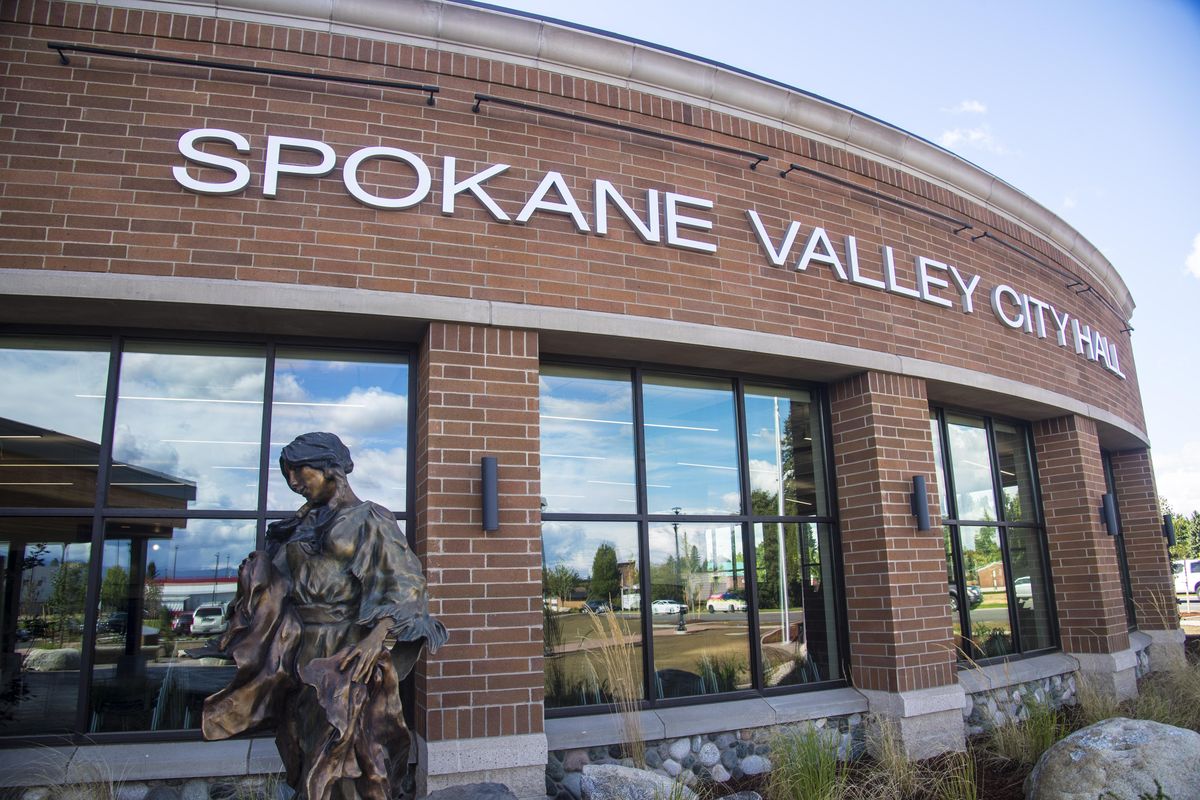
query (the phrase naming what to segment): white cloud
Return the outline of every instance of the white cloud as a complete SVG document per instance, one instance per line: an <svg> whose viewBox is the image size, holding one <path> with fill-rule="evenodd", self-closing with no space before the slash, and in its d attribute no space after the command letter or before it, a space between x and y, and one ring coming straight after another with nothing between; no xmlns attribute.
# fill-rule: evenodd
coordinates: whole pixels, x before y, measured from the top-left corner
<svg viewBox="0 0 1200 800"><path fill-rule="evenodd" d="M1063 198L1062 205L1064 209L1072 209L1077 206L1077 202L1076 198L1072 195L1068 195Z"/></svg>
<svg viewBox="0 0 1200 800"><path fill-rule="evenodd" d="M939 138L939 143L948 149L955 149L960 147L977 149L1001 155L1005 154L1009 151L995 136L987 124L972 128L956 128L944 131Z"/></svg>
<svg viewBox="0 0 1200 800"><path fill-rule="evenodd" d="M965 99L956 106L942 109L944 111L950 113L962 113L987 114L987 108L985 104L980 101L972 99Z"/></svg>
<svg viewBox="0 0 1200 800"><path fill-rule="evenodd" d="M1168 501L1175 513L1187 515L1200 510L1200 440L1180 443L1165 451L1155 447L1154 460L1157 489L1160 497Z"/></svg>
<svg viewBox="0 0 1200 800"><path fill-rule="evenodd" d="M1200 278L1200 234L1197 234L1193 240L1193 246L1191 251L1185 261L1186 270L1195 277Z"/></svg>

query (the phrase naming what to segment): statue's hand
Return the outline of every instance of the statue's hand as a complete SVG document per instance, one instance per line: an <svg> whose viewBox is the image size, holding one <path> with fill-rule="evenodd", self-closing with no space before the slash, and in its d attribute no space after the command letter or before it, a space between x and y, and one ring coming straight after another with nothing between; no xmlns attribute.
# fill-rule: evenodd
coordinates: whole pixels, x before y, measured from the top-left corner
<svg viewBox="0 0 1200 800"><path fill-rule="evenodd" d="M360 683L366 683L375 665L385 652L385 639L391 625L385 620L376 625L371 631L352 647L339 664L339 669L348 674L352 681Z"/></svg>

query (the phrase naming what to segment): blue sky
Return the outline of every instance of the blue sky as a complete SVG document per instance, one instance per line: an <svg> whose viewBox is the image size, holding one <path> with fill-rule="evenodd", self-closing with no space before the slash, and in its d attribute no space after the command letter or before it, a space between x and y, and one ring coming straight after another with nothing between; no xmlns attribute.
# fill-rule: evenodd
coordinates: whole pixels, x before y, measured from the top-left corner
<svg viewBox="0 0 1200 800"><path fill-rule="evenodd" d="M1004 179L1065 219L1098 247L1120 271L1135 300L1133 343L1160 493L1178 513L1200 510L1200 430L1193 411L1200 393L1200 366L1192 323L1200 296L1200 3L1177 0L972 3L925 0L906 2L755 0L739 4L709 0L504 0L500 5L603 29L704 56L837 101L942 145Z"/></svg>

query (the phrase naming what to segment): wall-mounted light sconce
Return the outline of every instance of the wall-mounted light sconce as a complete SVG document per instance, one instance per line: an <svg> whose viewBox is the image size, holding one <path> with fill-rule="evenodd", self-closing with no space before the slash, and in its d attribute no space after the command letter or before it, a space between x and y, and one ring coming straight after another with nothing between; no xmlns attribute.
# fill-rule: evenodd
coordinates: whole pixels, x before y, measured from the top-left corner
<svg viewBox="0 0 1200 800"><path fill-rule="evenodd" d="M1163 523L1163 536L1166 538L1168 547L1174 547L1176 544L1176 533L1174 521L1172 514L1167 513L1162 515Z"/></svg>
<svg viewBox="0 0 1200 800"><path fill-rule="evenodd" d="M929 531L931 526L928 497L925 476L917 475L912 477L913 489L911 500L912 512L917 521L917 531Z"/></svg>
<svg viewBox="0 0 1200 800"><path fill-rule="evenodd" d="M1118 525L1114 498L1110 493L1106 493L1101 497L1102 503L1099 509L1107 534L1114 537L1118 531Z"/></svg>
<svg viewBox="0 0 1200 800"><path fill-rule="evenodd" d="M493 532L499 529L498 510L498 474L497 459L493 457L481 457L481 483L482 505L483 529L488 532Z"/></svg>

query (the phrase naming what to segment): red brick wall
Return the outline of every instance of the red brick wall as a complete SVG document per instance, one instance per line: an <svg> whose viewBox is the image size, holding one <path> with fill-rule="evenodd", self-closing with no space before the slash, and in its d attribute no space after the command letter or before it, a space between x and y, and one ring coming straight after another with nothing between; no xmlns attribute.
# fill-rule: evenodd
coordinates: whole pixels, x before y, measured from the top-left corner
<svg viewBox="0 0 1200 800"><path fill-rule="evenodd" d="M9 268L123 273L292 283L436 295L618 313L731 327L841 344L979 370L1077 397L1143 427L1135 369L1124 324L1093 292L1078 293L1064 277L986 238L972 239L985 230L1055 268L1077 269L1067 255L1016 225L929 182L794 133L727 116L702 107L540 70L393 43L243 22L39 0L14 0L0 9L0 264ZM713 235L694 234L719 244L714 255L640 242L629 225L615 217L608 237L580 234L563 215L538 213L526 226L496 223L471 196L460 196L454 217L440 215L442 155L455 155L464 174L503 161L513 168L487 185L498 202L513 216L546 170L559 170L587 212L595 178L608 178L640 208L649 187L713 199ZM880 244L894 244L902 279L911 285L915 255L937 258L984 278L973 315L837 281L825 266L804 272L769 265L744 214L756 207L776 242L792 218L803 222L801 245L815 223L824 226L840 251L845 234L857 235L864 271L878 274ZM434 192L419 207L401 212L369 209L347 196L338 171L322 179L283 176L276 200L261 196L261 166L267 133L325 140L343 160L356 148L384 144L409 149L425 158L434 174ZM1002 327L989 308L985 290L1005 281L1117 337L1127 382L1057 344ZM250 138L253 179L247 191L225 198L185 192L171 177L181 132L207 126L229 128ZM374 78L434 83L443 89L432 109L421 94L74 54L66 67L45 47L48 39ZM491 105L472 114L473 94L480 91L769 154L772 161L753 172L740 157ZM974 224L970 230L803 173L780 177L780 166L793 162Z"/></svg>
<svg viewBox="0 0 1200 800"><path fill-rule="evenodd" d="M1053 581L1063 650L1075 653L1110 653L1129 648L1127 626L1114 542L1104 529L1099 510L1105 485L1100 449L1094 421L1080 416L1066 416L1034 424L1034 436Z"/></svg>
<svg viewBox="0 0 1200 800"><path fill-rule="evenodd" d="M1148 449L1115 453L1111 455L1113 478L1118 503L1138 627L1143 630L1173 630L1179 628L1179 614L1174 591L1166 540L1162 533L1162 518L1155 486L1152 461Z"/></svg>
<svg viewBox="0 0 1200 800"><path fill-rule="evenodd" d="M871 371L832 387L832 433L844 563L852 681L859 688L898 692L953 683L955 657L948 603L945 551L940 525L933 449L924 381ZM932 531L918 532L910 503L913 475L924 475L929 488Z"/></svg>
<svg viewBox="0 0 1200 800"><path fill-rule="evenodd" d="M538 346L537 334L511 330L435 323L430 327L420 353L417 430L416 521L417 552L425 559L433 612L450 630L450 640L438 653L427 657L417 672L417 721L428 741L542 732L541 544L539 494ZM485 455L497 457L500 497L500 530L486 533L482 530L480 459Z"/></svg>

